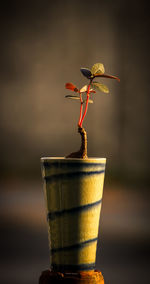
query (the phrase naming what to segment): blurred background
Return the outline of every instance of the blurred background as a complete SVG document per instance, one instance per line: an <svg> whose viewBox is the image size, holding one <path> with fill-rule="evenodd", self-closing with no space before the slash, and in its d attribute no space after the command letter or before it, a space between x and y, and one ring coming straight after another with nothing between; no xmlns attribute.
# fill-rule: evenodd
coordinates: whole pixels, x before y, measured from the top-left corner
<svg viewBox="0 0 150 284"><path fill-rule="evenodd" d="M81 87L87 82L80 72L80 67L91 68L94 63L99 62L104 64L106 73L118 76L121 82L104 79L100 80L110 88L110 94L97 93L94 97L94 104L90 104L84 126L88 133L88 157L107 157L107 164L97 257L97 269L101 270L104 276L106 284L146 284L150 283L149 276L150 233L149 218L150 177L149 168L150 151L149 112L149 93L150 89L149 74L149 23L149 10L145 1L109 1L68 0L42 1L10 1L6 0L1 2L0 11L0 153L1 160L0 167L0 229L0 283L5 284L36 284L42 271L49 267L49 256L46 218L40 164L40 156L64 156L80 148L80 137L77 131L77 125L79 113L79 102L65 99L65 95L70 93L64 87L66 82L71 82Z"/></svg>

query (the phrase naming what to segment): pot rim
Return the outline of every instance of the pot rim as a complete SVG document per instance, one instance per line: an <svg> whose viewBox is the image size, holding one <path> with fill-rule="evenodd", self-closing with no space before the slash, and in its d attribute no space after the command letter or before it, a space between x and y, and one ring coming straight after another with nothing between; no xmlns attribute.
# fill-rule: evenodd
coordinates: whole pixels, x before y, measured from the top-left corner
<svg viewBox="0 0 150 284"><path fill-rule="evenodd" d="M57 157L42 157L40 158L41 162L46 161L56 161L56 160L60 161L58 160L62 161L66 161L70 162L73 161L76 162L74 161L82 162L86 162L84 163L89 162L102 162L106 163L106 158L102 158L92 157L84 159L80 158L73 158Z"/></svg>

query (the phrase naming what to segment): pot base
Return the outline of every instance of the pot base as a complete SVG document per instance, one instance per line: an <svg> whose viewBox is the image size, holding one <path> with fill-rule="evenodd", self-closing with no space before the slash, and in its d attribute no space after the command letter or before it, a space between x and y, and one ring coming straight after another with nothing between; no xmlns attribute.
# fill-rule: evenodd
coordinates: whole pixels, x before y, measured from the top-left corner
<svg viewBox="0 0 150 284"><path fill-rule="evenodd" d="M45 270L47 271L43 271L41 275L39 280L39 284L46 284L61 283L68 284L66 283L79 284L104 284L104 279L101 272L97 270L93 271L87 271L75 273L66 273L56 272L49 270Z"/></svg>

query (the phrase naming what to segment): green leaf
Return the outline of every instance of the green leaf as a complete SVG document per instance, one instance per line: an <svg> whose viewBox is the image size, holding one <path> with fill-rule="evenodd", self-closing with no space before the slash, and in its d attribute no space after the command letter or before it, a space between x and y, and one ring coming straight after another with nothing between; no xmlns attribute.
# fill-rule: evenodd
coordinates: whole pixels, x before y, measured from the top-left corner
<svg viewBox="0 0 150 284"><path fill-rule="evenodd" d="M80 90L80 94L81 93L87 92L88 86L87 85L83 86ZM89 92L90 91L91 92L96 92L92 90L94 89L90 88Z"/></svg>
<svg viewBox="0 0 150 284"><path fill-rule="evenodd" d="M81 68L80 70L83 75L87 78L90 79L92 74L91 75L91 71L89 69L85 68Z"/></svg>
<svg viewBox="0 0 150 284"><path fill-rule="evenodd" d="M104 74L105 70L104 65L101 63L97 63L93 65L91 71L92 74L95 75L98 73L99 74Z"/></svg>
<svg viewBox="0 0 150 284"><path fill-rule="evenodd" d="M67 95L64 97L71 99L80 100L80 97L78 96Z"/></svg>
<svg viewBox="0 0 150 284"><path fill-rule="evenodd" d="M88 103L93 103L93 101L94 100L90 99L89 98ZM85 102L86 102L86 100L82 101Z"/></svg>
<svg viewBox="0 0 150 284"><path fill-rule="evenodd" d="M107 86L98 82L94 82L91 84L92 88L96 89L105 93L109 93L109 90Z"/></svg>
<svg viewBox="0 0 150 284"><path fill-rule="evenodd" d="M80 89L80 93L86 92L88 87L86 84L85 86L84 86Z"/></svg>
<svg viewBox="0 0 150 284"><path fill-rule="evenodd" d="M89 103L93 103L93 100L91 99L88 100Z"/></svg>

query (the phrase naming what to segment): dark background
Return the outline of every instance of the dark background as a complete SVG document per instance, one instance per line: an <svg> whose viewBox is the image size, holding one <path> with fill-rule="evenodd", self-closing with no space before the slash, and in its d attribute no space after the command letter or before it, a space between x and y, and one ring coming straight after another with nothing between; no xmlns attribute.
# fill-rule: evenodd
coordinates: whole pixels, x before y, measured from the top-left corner
<svg viewBox="0 0 150 284"><path fill-rule="evenodd" d="M88 157L107 157L107 164L97 257L97 268L101 270L107 284L130 284L139 283L148 284L149 252L149 239L150 235L149 222L149 160L150 156L149 107L150 86L149 75L150 44L149 35L150 22L147 1L87 1L59 1L35 1L1 1L0 6L0 153L1 160L0 165L1 180L0 219L1 230L0 237L0 283L6 284L13 283L26 283L31 284L38 283L38 278L41 272L49 266L49 257L46 221L40 166L40 156L63 156L78 149L80 144L80 138L77 132L77 124L79 112L78 102L64 99L64 96L69 93L64 87L65 83L69 81L80 87L87 83L85 79L80 72L80 67L90 67L97 62L102 62L108 74L119 76L121 81L107 80L101 80L110 88L110 95L97 93L94 98L94 104L89 106L88 113L84 125L88 133Z"/></svg>

